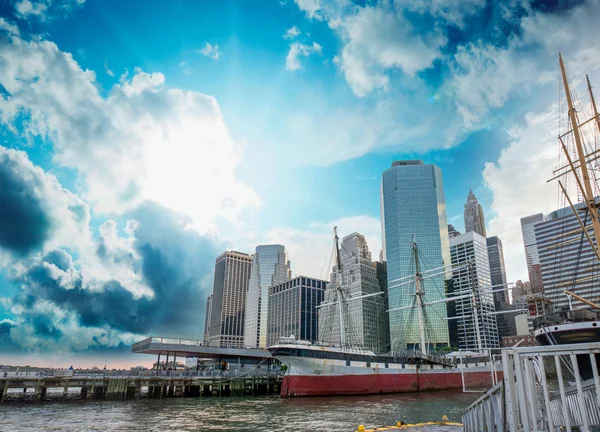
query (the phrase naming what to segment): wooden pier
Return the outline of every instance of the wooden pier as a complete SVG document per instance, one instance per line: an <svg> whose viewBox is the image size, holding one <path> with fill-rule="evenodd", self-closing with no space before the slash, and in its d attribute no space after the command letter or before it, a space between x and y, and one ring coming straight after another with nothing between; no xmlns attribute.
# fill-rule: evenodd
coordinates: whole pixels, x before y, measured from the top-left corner
<svg viewBox="0 0 600 432"><path fill-rule="evenodd" d="M67 399L70 389L80 389L81 400L103 399L108 400L123 400L141 398L143 389L146 397L161 398L173 397L242 396L251 396L280 394L281 376L265 376L216 377L198 376L100 376L96 377L75 375L67 377L53 376L48 377L40 376L13 376L0 378L0 403L5 403L9 389L23 389L23 393L33 392L33 402L40 402L45 399L48 388L63 388L63 398Z"/></svg>

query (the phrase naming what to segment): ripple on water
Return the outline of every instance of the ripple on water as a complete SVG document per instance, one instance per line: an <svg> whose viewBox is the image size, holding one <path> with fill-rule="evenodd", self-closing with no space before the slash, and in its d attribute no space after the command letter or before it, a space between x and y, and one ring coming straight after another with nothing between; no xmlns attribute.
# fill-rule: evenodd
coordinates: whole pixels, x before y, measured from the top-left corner
<svg viewBox="0 0 600 432"><path fill-rule="evenodd" d="M95 431L223 431L242 432L251 431L272 432L312 430L327 431L354 431L359 423L367 426L392 425L398 421L415 422L438 420L445 414L452 420L459 422L463 411L478 395L452 391L376 396L361 396L283 399L276 397L213 398L143 399L134 401L106 402L102 401L82 402L49 402L38 405L27 403L5 405L0 408L0 431L15 432L36 430L70 432Z"/></svg>

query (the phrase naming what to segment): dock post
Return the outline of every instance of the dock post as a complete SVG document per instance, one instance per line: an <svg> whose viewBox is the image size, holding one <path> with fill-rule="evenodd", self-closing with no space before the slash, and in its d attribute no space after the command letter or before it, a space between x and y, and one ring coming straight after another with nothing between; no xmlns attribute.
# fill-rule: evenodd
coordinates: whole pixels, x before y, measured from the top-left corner
<svg viewBox="0 0 600 432"><path fill-rule="evenodd" d="M87 385L83 385L81 388L81 398L85 400L86 399L87 399L88 392L88 388Z"/></svg>
<svg viewBox="0 0 600 432"><path fill-rule="evenodd" d="M41 380L38 378L36 385L34 396L34 400L37 404L40 400L41 386Z"/></svg>
<svg viewBox="0 0 600 432"><path fill-rule="evenodd" d="M253 376L251 381L252 385L252 396L254 396L255 392L255 380Z"/></svg>
<svg viewBox="0 0 600 432"><path fill-rule="evenodd" d="M88 392L88 400L92 400L94 398L95 392L95 382L93 382L91 387L91 391Z"/></svg>
<svg viewBox="0 0 600 432"><path fill-rule="evenodd" d="M9 384L8 383L8 379L5 380L5 381L3 390L2 395L0 402L0 403L4 403L6 399Z"/></svg>
<svg viewBox="0 0 600 432"><path fill-rule="evenodd" d="M69 383L67 380L65 380L63 390L63 398L65 398L66 399L68 395L68 391Z"/></svg>
<svg viewBox="0 0 600 432"><path fill-rule="evenodd" d="M164 382L162 381L161 380L160 393L160 399L162 399L165 392L164 386Z"/></svg>

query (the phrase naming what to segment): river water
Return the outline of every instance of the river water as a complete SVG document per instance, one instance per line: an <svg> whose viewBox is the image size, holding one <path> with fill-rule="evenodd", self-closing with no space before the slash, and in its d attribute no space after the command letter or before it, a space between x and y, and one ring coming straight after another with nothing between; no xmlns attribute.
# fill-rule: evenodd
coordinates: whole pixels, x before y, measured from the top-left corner
<svg viewBox="0 0 600 432"><path fill-rule="evenodd" d="M10 403L0 407L0 432L25 431L64 431L68 432L105 431L158 431L165 432L188 431L250 431L254 432L305 431L355 431L359 423L368 426L394 425L397 421L416 422L440 420L444 413L453 421L460 421L463 410L480 395L475 393L463 393L459 391L433 392L377 396L280 399L276 396L264 397L227 397L151 399L124 401L55 402L49 401L36 405L31 402Z"/></svg>

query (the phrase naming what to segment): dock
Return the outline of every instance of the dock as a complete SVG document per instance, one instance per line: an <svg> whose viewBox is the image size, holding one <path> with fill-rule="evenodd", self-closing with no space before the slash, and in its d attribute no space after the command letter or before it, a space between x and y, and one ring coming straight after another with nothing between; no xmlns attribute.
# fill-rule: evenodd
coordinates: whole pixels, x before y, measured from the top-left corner
<svg viewBox="0 0 600 432"><path fill-rule="evenodd" d="M148 371L136 373L74 373L70 376L60 376L69 371L57 371L49 375L32 373L17 375L13 372L4 377L0 377L0 403L5 403L10 389L22 389L23 394L33 394L33 401L37 403L45 400L48 389L62 389L63 399L67 399L70 391L78 390L81 400L125 400L143 397L161 398L174 397L222 397L272 395L279 394L282 377L278 374L259 371L246 374L226 373L218 374L202 372Z"/></svg>

